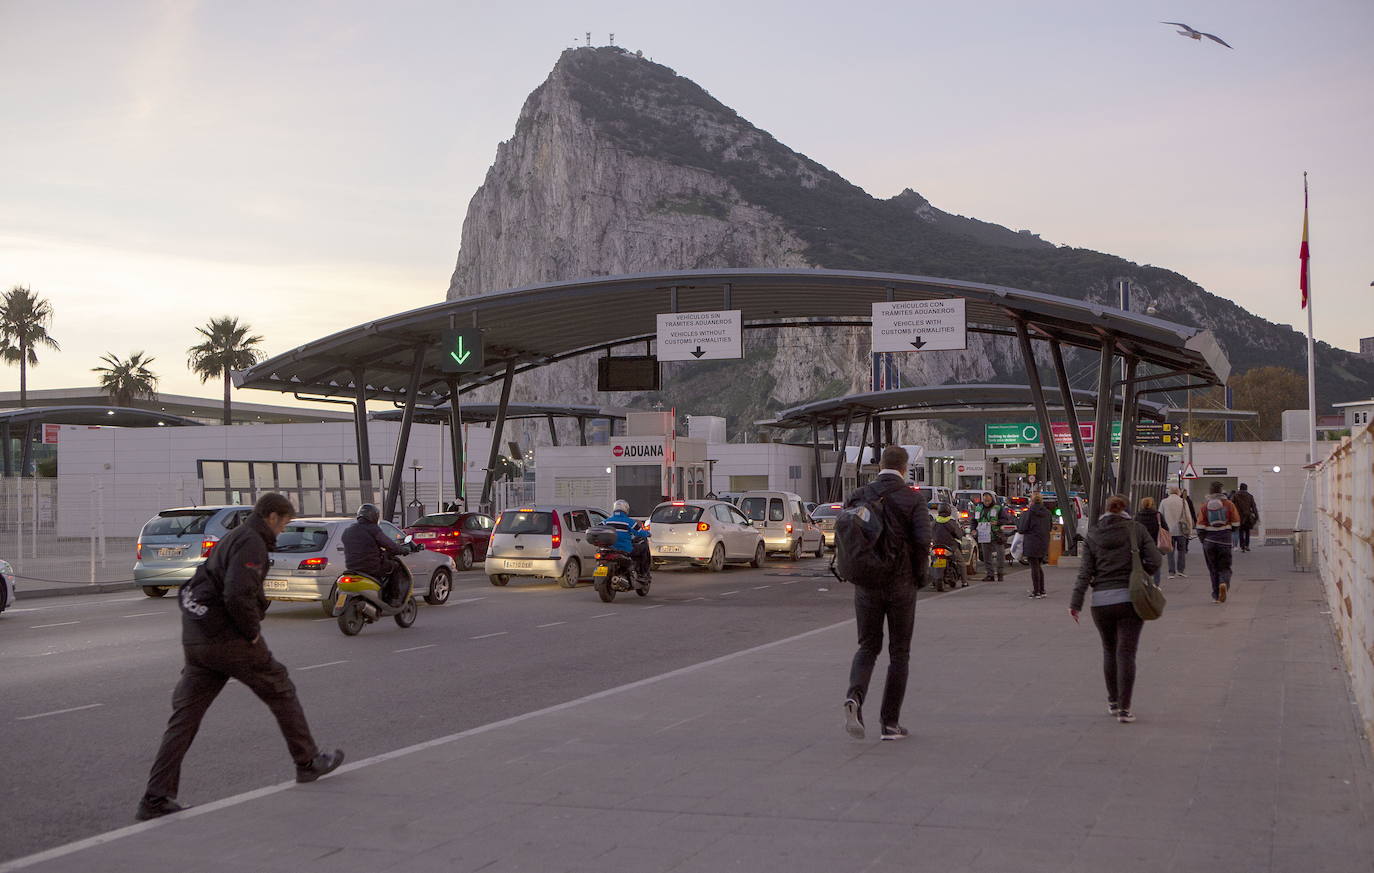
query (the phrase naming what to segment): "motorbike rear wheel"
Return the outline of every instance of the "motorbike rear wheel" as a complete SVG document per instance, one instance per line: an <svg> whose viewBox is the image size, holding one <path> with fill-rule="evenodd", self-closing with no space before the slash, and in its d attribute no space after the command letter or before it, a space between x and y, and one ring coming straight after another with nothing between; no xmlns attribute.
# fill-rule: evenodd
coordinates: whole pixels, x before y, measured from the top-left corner
<svg viewBox="0 0 1374 873"><path fill-rule="evenodd" d="M616 593L612 586L609 577L597 577L594 582L594 586L602 602L611 603L615 598Z"/></svg>
<svg viewBox="0 0 1374 873"><path fill-rule="evenodd" d="M353 598L348 601L338 619L339 628L345 635L352 636L359 634L366 622L358 598Z"/></svg>
<svg viewBox="0 0 1374 873"><path fill-rule="evenodd" d="M394 619L398 626L403 628L407 628L413 625L418 615L418 603L415 598L411 597L407 599L400 612L394 615Z"/></svg>

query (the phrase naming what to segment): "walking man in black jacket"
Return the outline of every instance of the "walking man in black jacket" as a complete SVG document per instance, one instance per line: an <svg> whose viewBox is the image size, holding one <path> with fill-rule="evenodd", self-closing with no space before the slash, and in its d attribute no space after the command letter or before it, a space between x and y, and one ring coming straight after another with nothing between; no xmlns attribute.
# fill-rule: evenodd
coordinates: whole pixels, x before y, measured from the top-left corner
<svg viewBox="0 0 1374 873"><path fill-rule="evenodd" d="M873 498L882 497L883 532L881 542L891 559L887 576L872 585L854 585L859 648L854 657L844 707L847 733L859 740L865 737L862 707L878 655L882 649L885 620L889 635L889 665L880 712L882 740L901 740L910 734L899 722L907 682L917 589L924 586L933 527L925 495L907 486L905 479L909 456L901 446L886 446L881 455L881 470L875 482L866 486Z"/></svg>
<svg viewBox="0 0 1374 873"><path fill-rule="evenodd" d="M177 812L186 807L177 802L181 764L209 707L231 677L240 681L271 708L295 762L297 782L311 782L335 769L343 762L343 752L321 753L313 739L286 668L274 659L262 637L260 624L269 603L262 591L270 550L295 513L290 501L282 494L268 493L259 498L250 517L223 538L179 593L185 665L173 695L173 711L135 816L141 821Z"/></svg>

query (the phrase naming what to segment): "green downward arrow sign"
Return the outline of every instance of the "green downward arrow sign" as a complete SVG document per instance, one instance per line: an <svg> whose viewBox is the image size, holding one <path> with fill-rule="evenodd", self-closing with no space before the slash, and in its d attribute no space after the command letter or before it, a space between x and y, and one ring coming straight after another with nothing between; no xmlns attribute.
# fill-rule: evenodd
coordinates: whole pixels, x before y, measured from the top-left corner
<svg viewBox="0 0 1374 873"><path fill-rule="evenodd" d="M452 358L460 365L466 362L472 353L464 350L464 341L461 335L457 338L457 349L449 353Z"/></svg>

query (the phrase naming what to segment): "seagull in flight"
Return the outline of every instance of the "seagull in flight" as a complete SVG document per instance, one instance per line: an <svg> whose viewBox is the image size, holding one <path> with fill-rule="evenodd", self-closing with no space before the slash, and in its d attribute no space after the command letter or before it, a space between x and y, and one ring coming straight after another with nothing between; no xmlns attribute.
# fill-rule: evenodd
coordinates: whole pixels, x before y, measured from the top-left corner
<svg viewBox="0 0 1374 873"><path fill-rule="evenodd" d="M1177 26L1182 29L1176 32L1180 35L1199 41L1202 37L1206 37L1228 48L1233 48L1219 37L1212 34L1199 31L1186 24L1179 22L1160 22L1169 25Z"/></svg>

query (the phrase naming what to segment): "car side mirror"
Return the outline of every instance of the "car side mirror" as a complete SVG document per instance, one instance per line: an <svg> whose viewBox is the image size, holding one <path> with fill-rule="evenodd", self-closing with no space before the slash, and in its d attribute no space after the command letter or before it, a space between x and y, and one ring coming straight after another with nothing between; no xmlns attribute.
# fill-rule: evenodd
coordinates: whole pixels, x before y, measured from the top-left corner
<svg viewBox="0 0 1374 873"><path fill-rule="evenodd" d="M414 540L412 535L408 534L403 538L403 544L408 545L414 545Z"/></svg>
<svg viewBox="0 0 1374 873"><path fill-rule="evenodd" d="M410 545L412 552L424 551L425 547L422 543L412 542Z"/></svg>

